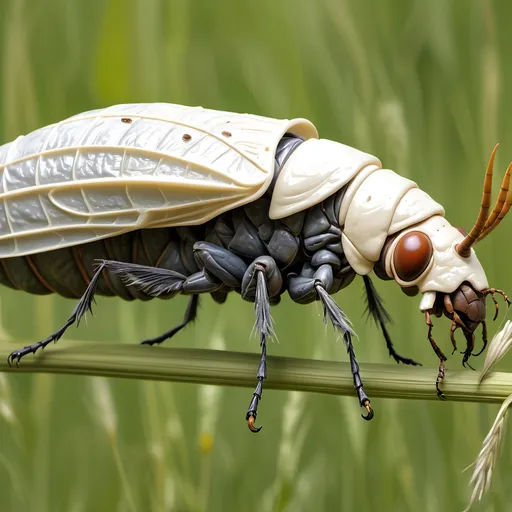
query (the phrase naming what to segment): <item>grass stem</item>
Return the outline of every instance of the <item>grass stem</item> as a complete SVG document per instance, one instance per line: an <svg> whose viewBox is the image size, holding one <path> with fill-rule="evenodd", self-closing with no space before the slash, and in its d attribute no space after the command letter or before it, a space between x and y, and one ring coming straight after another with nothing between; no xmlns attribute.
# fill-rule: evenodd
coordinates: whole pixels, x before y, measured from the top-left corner
<svg viewBox="0 0 512 512"><path fill-rule="evenodd" d="M255 371L260 357L256 354L201 349L163 348L101 344L86 344L62 348L58 347L22 360L19 368L7 365L8 350L4 347L0 352L0 372L71 374L180 382L245 387L253 387ZM265 384L266 389L290 390L340 395L354 395L353 384L349 363L269 356L268 361L269 377ZM434 383L437 375L437 367L406 367L393 364L364 363L360 367L367 393L373 397L437 400ZM447 400L471 402L500 403L512 393L512 373L493 372L482 383L478 383L480 372L463 369L452 370L447 369L443 390Z"/></svg>

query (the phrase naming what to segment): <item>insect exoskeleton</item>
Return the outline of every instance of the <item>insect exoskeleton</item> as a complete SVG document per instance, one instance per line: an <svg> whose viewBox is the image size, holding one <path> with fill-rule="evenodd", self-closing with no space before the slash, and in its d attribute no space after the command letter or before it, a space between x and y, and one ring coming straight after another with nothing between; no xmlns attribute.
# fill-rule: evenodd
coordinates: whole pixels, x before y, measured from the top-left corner
<svg viewBox="0 0 512 512"><path fill-rule="evenodd" d="M199 294L208 293L221 304L232 290L254 303L261 350L256 387L245 419L253 432L265 378L267 342L274 332L269 308L286 292L298 304L321 300L325 315L342 335L348 350L358 401L367 411L366 420L374 415L363 386L352 343L352 324L331 296L362 275L370 314L381 327L389 353L398 363L419 364L396 353L385 324L390 319L368 274L373 270L379 278L395 280L408 295L423 294L419 308L425 313L429 340L441 362L436 389L444 376L444 356L432 337L432 315L445 315L452 320L450 336L455 348L454 330L461 327L467 342L463 363L467 362L473 350L475 329L481 324L486 345L485 296L504 292L491 288L471 247L496 227L512 204L507 194L511 168L507 170L496 205L489 215L494 149L486 175L481 210L475 226L467 236L447 223L443 208L411 181L383 168L378 158L340 143L318 138L315 126L305 119L283 120L167 104L120 105L84 113L39 130L0 147L0 283L35 294L55 293L80 299L67 322L50 337L11 353L10 364L58 339L90 309L94 293L131 299L171 298L180 293L191 296L182 323L160 336L141 342L152 346L170 338L196 318Z"/></svg>

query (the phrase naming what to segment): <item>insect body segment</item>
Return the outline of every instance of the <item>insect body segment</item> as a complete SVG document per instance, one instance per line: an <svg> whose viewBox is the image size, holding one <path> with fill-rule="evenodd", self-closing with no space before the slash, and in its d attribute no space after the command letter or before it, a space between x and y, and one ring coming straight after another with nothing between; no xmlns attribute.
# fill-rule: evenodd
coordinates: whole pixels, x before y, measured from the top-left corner
<svg viewBox="0 0 512 512"><path fill-rule="evenodd" d="M419 364L396 353L385 325L390 320L368 274L373 270L379 278L396 281L408 295L424 294L420 304L429 328L427 336L440 361L437 391L444 375L444 355L432 337L432 316L446 315L451 321L450 339L456 348L454 332L462 328L467 342L463 360L465 365L474 348L474 330L482 323L484 347L486 342L485 297L500 291L489 288L484 271L470 247L498 224L511 206L506 194L510 172L509 167L496 206L488 216L491 167L487 174L481 213L476 228L466 237L444 219L444 209L413 182L383 168L378 158L336 142L319 139L315 127L303 118L290 121L164 104L121 105L81 114L0 147L0 166L3 178L0 194L0 283L35 294L55 293L80 299L67 322L47 339L11 353L12 363L58 339L90 309L94 295L116 295L126 299L172 298L178 294L191 296L182 324L143 344L154 345L172 337L196 318L199 294L208 293L221 304L232 290L254 304L261 354L256 387L246 415L249 428L255 432L258 406L267 374L266 347L274 331L270 310L286 292L300 305L319 300L324 307L324 316L343 337L351 364L357 398L371 420L373 414L352 345L353 325L331 296L352 283L358 274L363 277L369 314L381 328L390 356L405 364Z"/></svg>

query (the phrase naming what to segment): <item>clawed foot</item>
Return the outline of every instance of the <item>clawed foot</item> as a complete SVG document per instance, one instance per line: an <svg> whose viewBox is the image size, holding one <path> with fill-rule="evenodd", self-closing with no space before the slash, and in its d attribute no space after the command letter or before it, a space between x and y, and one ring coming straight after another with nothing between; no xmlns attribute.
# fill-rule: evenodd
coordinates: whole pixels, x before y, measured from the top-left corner
<svg viewBox="0 0 512 512"><path fill-rule="evenodd" d="M446 399L444 393L440 390L439 386L439 382L436 382L436 390L438 398L439 398L444 401L446 401Z"/></svg>
<svg viewBox="0 0 512 512"><path fill-rule="evenodd" d="M256 433L260 432L262 428L262 426L257 427L254 425L256 418L256 416L254 415L250 415L248 414L247 418L248 428L252 431L250 432Z"/></svg>
<svg viewBox="0 0 512 512"><path fill-rule="evenodd" d="M439 369L438 374L436 381L436 390L438 398L439 398L444 401L446 400L444 393L441 390L439 386L443 381L445 376L445 359L440 359Z"/></svg>
<svg viewBox="0 0 512 512"><path fill-rule="evenodd" d="M366 409L368 412L369 413L365 415L361 415L364 420L368 421L372 420L374 416L374 412L370 404L370 400L366 400L363 405Z"/></svg>
<svg viewBox="0 0 512 512"><path fill-rule="evenodd" d="M397 363L401 363L407 365L418 366L422 366L422 364L410 358L404 357L400 355L395 352L392 356Z"/></svg>
<svg viewBox="0 0 512 512"><path fill-rule="evenodd" d="M15 363L17 367L19 367L21 359L26 355L31 353L35 354L39 348L44 349L47 345L53 341L56 342L61 336L52 336L44 340L31 345L26 346L22 349L14 351L8 356L7 361L8 365L11 366Z"/></svg>

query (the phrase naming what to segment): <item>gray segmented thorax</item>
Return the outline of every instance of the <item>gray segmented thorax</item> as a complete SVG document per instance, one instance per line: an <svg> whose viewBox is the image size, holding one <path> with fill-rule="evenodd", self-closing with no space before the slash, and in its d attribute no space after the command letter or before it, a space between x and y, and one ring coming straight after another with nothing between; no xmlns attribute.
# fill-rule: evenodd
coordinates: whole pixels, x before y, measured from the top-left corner
<svg viewBox="0 0 512 512"><path fill-rule="evenodd" d="M239 208L221 215L206 225L206 240L221 246L251 261L263 255L269 255L275 260L284 276L295 276L308 282L308 292L302 295L301 290L288 290L296 302L306 303L315 300L316 294L310 285L311 280L320 267L328 265L333 271L330 293L335 293L349 284L355 278L355 273L348 263L341 244L341 229L338 222L340 208L347 185L325 200L309 209L278 220L271 220L268 215L273 188L272 184L266 194L258 200ZM280 143L276 155L276 168L274 182L288 157L300 144L303 140L292 136L285 136ZM286 280L282 292L286 290Z"/></svg>

